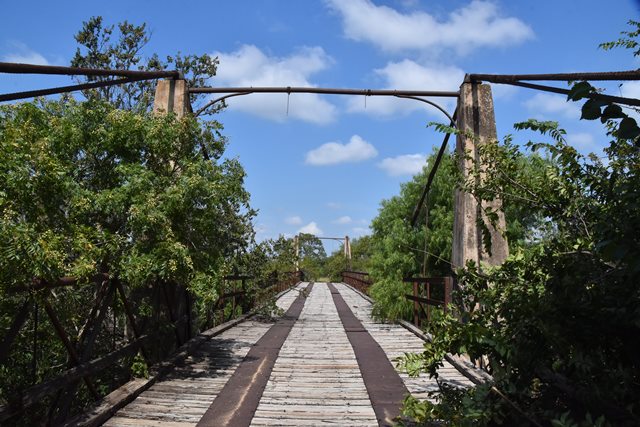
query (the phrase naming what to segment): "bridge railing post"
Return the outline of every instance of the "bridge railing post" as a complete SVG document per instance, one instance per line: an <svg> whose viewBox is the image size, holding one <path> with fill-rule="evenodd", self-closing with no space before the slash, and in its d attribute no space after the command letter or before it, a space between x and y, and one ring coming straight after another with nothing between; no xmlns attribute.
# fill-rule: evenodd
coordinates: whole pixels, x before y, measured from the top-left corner
<svg viewBox="0 0 640 427"><path fill-rule="evenodd" d="M420 314L420 303L416 300L414 300L413 309L414 319L414 323L417 327L421 327ZM413 296L418 298L419 294L419 283L414 281L412 285L413 285Z"/></svg>

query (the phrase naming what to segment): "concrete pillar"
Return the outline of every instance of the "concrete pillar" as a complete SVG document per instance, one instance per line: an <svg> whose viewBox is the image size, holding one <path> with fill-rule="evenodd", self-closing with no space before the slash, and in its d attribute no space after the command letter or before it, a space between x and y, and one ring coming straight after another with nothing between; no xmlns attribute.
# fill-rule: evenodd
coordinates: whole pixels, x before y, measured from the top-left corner
<svg viewBox="0 0 640 427"><path fill-rule="evenodd" d="M187 113L192 111L187 84L186 80L180 79L168 79L164 80L158 80L154 100L153 113L163 113L174 112L179 119Z"/></svg>
<svg viewBox="0 0 640 427"><path fill-rule="evenodd" d="M344 251L345 257L347 261L347 266L350 271L351 267L351 252L350 241L349 236L345 236L344 243Z"/></svg>
<svg viewBox="0 0 640 427"><path fill-rule="evenodd" d="M472 260L479 265L500 265L508 255L508 245L504 231L506 227L504 213L501 209L501 201L497 199L489 202L484 201L482 206L494 208L498 213L498 220L496 226L492 226L473 196L456 189L454 209L454 226L452 256L452 263L454 268L463 267L468 260ZM485 143L497 140L497 136L491 87L486 84L482 84L465 81L461 86L458 107L457 127L463 132L457 137L456 152L459 157L459 167L465 179L472 169L483 166L479 164L478 147ZM490 253L484 248L482 230L477 224L477 220L480 216L489 229L492 244Z"/></svg>

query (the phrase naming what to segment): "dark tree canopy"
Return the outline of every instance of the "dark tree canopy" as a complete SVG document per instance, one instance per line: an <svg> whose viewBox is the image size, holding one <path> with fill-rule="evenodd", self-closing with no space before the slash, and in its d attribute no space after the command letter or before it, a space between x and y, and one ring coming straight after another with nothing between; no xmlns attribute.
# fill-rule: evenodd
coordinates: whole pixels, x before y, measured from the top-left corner
<svg viewBox="0 0 640 427"><path fill-rule="evenodd" d="M206 86L216 74L218 59L207 54L198 55L177 53L163 59L155 53L147 57L142 56L151 36L146 24L134 25L126 21L113 25L104 25L102 17L96 16L83 23L83 28L74 36L79 45L71 62L71 66L91 68L103 68L121 70L133 70L156 71L171 69L182 72L190 87ZM116 108L140 111L148 111L152 106L156 82L153 79L121 85L83 91L87 99L100 99L110 101ZM191 101L195 111L207 95L191 94ZM78 77L78 81L99 81L109 78L98 76ZM214 114L221 106L206 108L203 114Z"/></svg>

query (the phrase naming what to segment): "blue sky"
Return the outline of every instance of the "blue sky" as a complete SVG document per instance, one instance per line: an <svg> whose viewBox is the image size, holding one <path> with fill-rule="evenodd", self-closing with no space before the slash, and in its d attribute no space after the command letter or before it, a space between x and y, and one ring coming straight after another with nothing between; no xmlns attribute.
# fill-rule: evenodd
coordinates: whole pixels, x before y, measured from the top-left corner
<svg viewBox="0 0 640 427"><path fill-rule="evenodd" d="M183 5L164 1L3 1L0 19L0 61L68 64L76 49L73 36L90 16L102 15L108 24L126 20L138 24L145 21L153 34L145 54L169 55L176 52L217 55L220 59L219 75L211 81L212 86L262 85L441 90L457 90L464 73L525 73L624 70L638 68L638 62L624 51L602 52L597 44L617 38L629 19L638 19L639 8L635 1L515 1L337 0L317 1L237 0L233 2L191 1ZM429 121L445 119L440 112L413 101L367 98L357 97L291 95L287 114L287 95L252 95L228 101L229 108L216 118L224 124L229 141L227 156L238 156L248 173L246 185L252 196L252 205L261 211L255 221L259 239L306 230L332 236L367 234L370 221L375 217L381 200L398 193L400 183L408 180L443 137L424 127ZM498 85L493 86L499 137L512 132L512 123L529 118L558 118L567 130L569 140L583 152L598 151L606 141L597 123L579 121L579 109L558 96ZM69 84L66 77L20 76L0 75L0 93ZM608 85L613 94L640 97L640 84ZM442 102L452 112L451 101ZM327 241L328 251L337 245Z"/></svg>

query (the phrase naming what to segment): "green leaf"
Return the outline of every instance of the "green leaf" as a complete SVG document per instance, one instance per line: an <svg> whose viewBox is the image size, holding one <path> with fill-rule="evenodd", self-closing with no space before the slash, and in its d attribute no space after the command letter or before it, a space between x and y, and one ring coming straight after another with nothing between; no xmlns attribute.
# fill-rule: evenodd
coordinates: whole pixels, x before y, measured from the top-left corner
<svg viewBox="0 0 640 427"><path fill-rule="evenodd" d="M591 84L585 81L583 81L574 84L570 90L568 96L568 100L576 101L581 99L585 97L591 93L595 91L595 90Z"/></svg>
<svg viewBox="0 0 640 427"><path fill-rule="evenodd" d="M627 117L620 106L616 104L608 104L602 113L601 118L603 124L606 120L611 119L623 118Z"/></svg>
<svg viewBox="0 0 640 427"><path fill-rule="evenodd" d="M581 119L590 120L594 120L599 118L601 114L601 110L602 102L595 99L588 99L582 107L582 112Z"/></svg>
<svg viewBox="0 0 640 427"><path fill-rule="evenodd" d="M620 123L618 129L618 137L622 139L633 139L637 138L640 134L640 130L635 119L629 117L625 117Z"/></svg>

